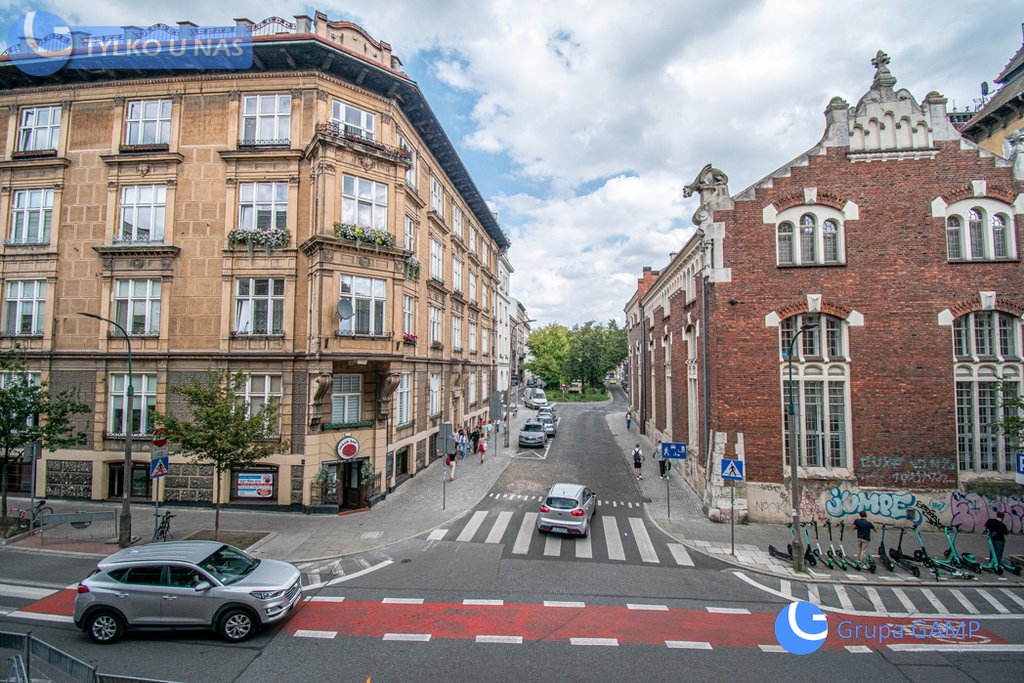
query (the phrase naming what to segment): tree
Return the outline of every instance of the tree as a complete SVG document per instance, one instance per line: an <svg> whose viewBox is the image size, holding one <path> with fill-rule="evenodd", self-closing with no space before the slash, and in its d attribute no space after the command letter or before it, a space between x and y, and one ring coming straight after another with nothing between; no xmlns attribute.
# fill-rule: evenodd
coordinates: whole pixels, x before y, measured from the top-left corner
<svg viewBox="0 0 1024 683"><path fill-rule="evenodd" d="M1002 383L1000 400L1003 410L1004 421L998 423L998 427L1006 436L1013 445L1015 452L1024 439L1024 398L1020 393L1015 382L1010 381ZM1008 457L1014 457L1011 453Z"/></svg>
<svg viewBox="0 0 1024 683"><path fill-rule="evenodd" d="M52 452L59 449L85 444L85 431L76 431L76 425L72 423L72 415L90 412L90 407L77 401L77 389L70 389L55 394L49 390L46 383L36 381L33 374L28 371L25 359L17 349L0 353L0 447L2 471L0 487L0 526L6 528L8 505L9 469L16 451L23 451L26 445L35 443Z"/></svg>
<svg viewBox="0 0 1024 683"><path fill-rule="evenodd" d="M532 360L526 363L526 368L540 377L547 385L559 385L567 376L567 364L570 352L569 331L563 326L552 323L532 332L525 343L533 356Z"/></svg>
<svg viewBox="0 0 1024 683"><path fill-rule="evenodd" d="M232 469L246 467L288 448L287 441L270 440L269 436L276 433L279 420L279 405L270 401L254 412L250 403L239 400L245 384L245 375L241 373L231 375L225 371L207 373L185 385L171 386L170 392L181 395L191 413L191 421L172 413L158 414L154 418L157 425L167 430L168 441L177 446L177 453L195 462L212 464L214 468L215 538L219 538L220 490L223 473Z"/></svg>

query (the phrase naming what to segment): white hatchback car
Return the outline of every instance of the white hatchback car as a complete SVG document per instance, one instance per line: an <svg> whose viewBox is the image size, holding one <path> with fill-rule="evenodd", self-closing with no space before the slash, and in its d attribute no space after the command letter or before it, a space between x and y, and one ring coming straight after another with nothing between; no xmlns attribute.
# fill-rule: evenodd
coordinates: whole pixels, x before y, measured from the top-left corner
<svg viewBox="0 0 1024 683"><path fill-rule="evenodd" d="M592 517L596 514L597 494L581 484L559 483L552 486L540 508L537 523L538 531L542 533L553 532L586 537L589 532Z"/></svg>

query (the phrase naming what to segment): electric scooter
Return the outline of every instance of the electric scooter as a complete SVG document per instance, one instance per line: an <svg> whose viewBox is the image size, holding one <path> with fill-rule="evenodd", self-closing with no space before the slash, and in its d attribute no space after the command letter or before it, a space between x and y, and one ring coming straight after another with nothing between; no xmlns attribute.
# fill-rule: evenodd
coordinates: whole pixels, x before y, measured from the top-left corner
<svg viewBox="0 0 1024 683"><path fill-rule="evenodd" d="M919 528L919 523L914 523L912 527L921 547L919 551L914 552L915 559L919 561L934 572L937 580L942 572L946 572L953 578L972 579L976 577L974 575L964 571L952 563L929 555L926 550L923 541Z"/></svg>
<svg viewBox="0 0 1024 683"><path fill-rule="evenodd" d="M804 555L806 564L810 566L817 566L817 558L811 546L808 528L808 523L800 523L805 539L805 551Z"/></svg>
<svg viewBox="0 0 1024 683"><path fill-rule="evenodd" d="M885 535L887 525L883 523L881 525L880 523L881 533L878 549L878 555L881 562L890 572L893 572L895 568L895 563L892 558L888 556L884 545Z"/></svg>
<svg viewBox="0 0 1024 683"><path fill-rule="evenodd" d="M770 544L767 550L771 556L779 559L791 562L793 561L793 556L792 543L789 543L785 551ZM807 564L811 566L816 566L816 560L813 553L808 546L804 554L804 557ZM791 534L791 539L795 541L795 534L792 523L786 525Z"/></svg>
<svg viewBox="0 0 1024 683"><path fill-rule="evenodd" d="M835 569L835 562L831 557L822 551L820 544L817 519L813 523L813 527L815 531L815 556L825 564L830 569Z"/></svg>
<svg viewBox="0 0 1024 683"><path fill-rule="evenodd" d="M1003 564L997 561L993 542L990 534L986 529L985 534L988 544L990 553L988 562L984 564L979 564L980 570L988 571L1002 576L1004 570ZM967 553L962 553L962 557L975 561L973 554Z"/></svg>
<svg viewBox="0 0 1024 683"><path fill-rule="evenodd" d="M833 544L832 525L831 520L827 520L825 525L828 530L829 538L829 549L827 552L828 556L832 559L841 570L846 571L848 567L846 560L841 554L837 553Z"/></svg>
<svg viewBox="0 0 1024 683"><path fill-rule="evenodd" d="M916 577L920 577L920 566L912 557L907 555L902 552L902 546L903 540L907 527L896 525L900 532L897 546L888 550L889 557L898 565Z"/></svg>
<svg viewBox="0 0 1024 683"><path fill-rule="evenodd" d="M839 551L842 555L843 559L851 565L855 570L860 571L865 570L874 573L878 566L867 554L863 563L855 557L851 557L847 555L843 546L845 524L841 521L839 524L840 532Z"/></svg>
<svg viewBox="0 0 1024 683"><path fill-rule="evenodd" d="M957 567L969 569L974 572L981 572L981 564L974 559L973 554L967 553L959 553L955 546L955 541L959 534L959 526L940 526L943 531L949 547L943 553L944 559Z"/></svg>

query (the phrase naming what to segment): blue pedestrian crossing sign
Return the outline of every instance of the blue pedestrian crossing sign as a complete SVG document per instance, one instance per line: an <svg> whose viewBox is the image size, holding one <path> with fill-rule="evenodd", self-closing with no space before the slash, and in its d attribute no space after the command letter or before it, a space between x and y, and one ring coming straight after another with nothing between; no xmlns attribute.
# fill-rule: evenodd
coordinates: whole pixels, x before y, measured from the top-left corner
<svg viewBox="0 0 1024 683"><path fill-rule="evenodd" d="M744 480L744 461L736 459L722 459L721 464L721 475L723 479L732 480Z"/></svg>
<svg viewBox="0 0 1024 683"><path fill-rule="evenodd" d="M167 456L162 457L158 457L151 460L150 478L154 479L166 476L168 474L169 460Z"/></svg>
<svg viewBox="0 0 1024 683"><path fill-rule="evenodd" d="M1016 482L1020 484L1024 484L1024 452L1017 452L1016 455Z"/></svg>
<svg viewBox="0 0 1024 683"><path fill-rule="evenodd" d="M662 442L661 447L660 454L663 459L687 459L687 443L671 442Z"/></svg>

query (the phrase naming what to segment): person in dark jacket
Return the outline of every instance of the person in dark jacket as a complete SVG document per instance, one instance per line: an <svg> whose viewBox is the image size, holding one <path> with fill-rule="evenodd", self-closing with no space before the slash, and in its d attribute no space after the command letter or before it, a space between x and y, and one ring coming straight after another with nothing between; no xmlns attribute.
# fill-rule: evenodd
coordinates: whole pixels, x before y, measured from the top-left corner
<svg viewBox="0 0 1024 683"><path fill-rule="evenodd" d="M985 531L990 536L997 563L1002 565L1002 558L1005 547L1005 538L1009 531L1003 520L1005 516L1003 512L997 512L996 518L987 520L985 526Z"/></svg>
<svg viewBox="0 0 1024 683"><path fill-rule="evenodd" d="M866 555L870 544L871 536L871 532L874 528L873 523L866 519L867 514L864 510L859 513L859 518L854 521L853 525L857 532L858 548L858 554L857 558L861 565L866 565Z"/></svg>

